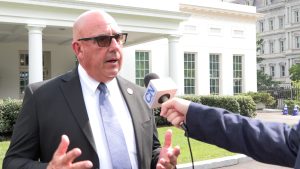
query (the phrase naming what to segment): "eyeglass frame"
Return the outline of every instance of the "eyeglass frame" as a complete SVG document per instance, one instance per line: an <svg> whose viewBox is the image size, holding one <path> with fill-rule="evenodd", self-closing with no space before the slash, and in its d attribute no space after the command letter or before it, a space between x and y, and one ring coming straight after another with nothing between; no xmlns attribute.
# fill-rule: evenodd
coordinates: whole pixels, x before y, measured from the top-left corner
<svg viewBox="0 0 300 169"><path fill-rule="evenodd" d="M111 45L111 42L113 38L120 44L122 45L125 44L127 39L128 33L118 33L116 34L111 36L109 35L101 35L93 37L81 38L77 40L80 41L85 41L94 40L100 48L101 47L107 47ZM101 41L97 40L98 38L102 38L105 37L105 38L109 37L109 43L107 45L103 46L100 45ZM123 43L119 43L119 40L118 42L117 40L118 35L119 37L121 36L125 36L125 39Z"/></svg>

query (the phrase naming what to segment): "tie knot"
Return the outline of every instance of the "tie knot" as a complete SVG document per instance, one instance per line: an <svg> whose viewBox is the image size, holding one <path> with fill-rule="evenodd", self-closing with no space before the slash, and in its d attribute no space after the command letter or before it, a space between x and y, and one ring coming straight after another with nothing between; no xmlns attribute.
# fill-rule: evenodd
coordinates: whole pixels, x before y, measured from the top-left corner
<svg viewBox="0 0 300 169"><path fill-rule="evenodd" d="M105 94L107 93L107 86L103 83L101 82L98 86L99 91L100 89L100 93Z"/></svg>

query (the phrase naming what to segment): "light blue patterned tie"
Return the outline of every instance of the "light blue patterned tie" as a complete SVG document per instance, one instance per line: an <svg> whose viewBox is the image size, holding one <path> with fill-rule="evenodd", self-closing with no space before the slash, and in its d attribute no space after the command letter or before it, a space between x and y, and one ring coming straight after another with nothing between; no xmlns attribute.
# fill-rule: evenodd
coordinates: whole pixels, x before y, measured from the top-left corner
<svg viewBox="0 0 300 169"><path fill-rule="evenodd" d="M100 107L100 111L102 118L107 142L109 149L113 169L131 169L131 165L125 140L124 135L122 131L122 129L118 121L117 116L114 111L112 106L108 99L108 94L106 85L104 83L100 83L98 87L100 91L99 99Z"/></svg>

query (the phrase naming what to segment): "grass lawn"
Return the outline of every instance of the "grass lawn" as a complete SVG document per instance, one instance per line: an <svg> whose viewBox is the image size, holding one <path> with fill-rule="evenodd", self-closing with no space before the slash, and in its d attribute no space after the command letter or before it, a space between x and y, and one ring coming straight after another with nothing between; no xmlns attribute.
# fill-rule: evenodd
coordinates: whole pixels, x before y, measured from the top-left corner
<svg viewBox="0 0 300 169"><path fill-rule="evenodd" d="M192 139L190 139L191 145L194 161L199 161L217 158L234 155L236 154L212 145L208 144ZM190 163L191 161L190 154L188 146L187 138L184 135L184 131L175 127L159 127L158 130L159 136L159 140L160 140L162 145L163 145L164 139L164 134L167 129L172 129L173 133L172 140L173 146L179 145L181 150L181 153L178 159L178 163L180 164L185 163Z"/></svg>
<svg viewBox="0 0 300 169"><path fill-rule="evenodd" d="M234 153L229 152L225 150L212 145L190 139L194 161L198 161L212 159L221 157L234 155ZM160 127L159 129L158 127L159 137L159 141L160 139L163 146L164 138L164 134L167 129L172 129L173 133L172 142L173 142L173 146L179 145L181 149L181 153L178 159L178 163L180 164L185 163L190 163L191 161L188 145L187 139L184 135L184 134L183 130L173 127ZM2 164L4 156L9 145L9 141L2 141L4 142L0 142L0 168L2 168Z"/></svg>
<svg viewBox="0 0 300 169"><path fill-rule="evenodd" d="M6 151L7 150L9 145L9 141L2 141L4 142L0 142L0 168L2 169L2 165L3 159L5 155Z"/></svg>

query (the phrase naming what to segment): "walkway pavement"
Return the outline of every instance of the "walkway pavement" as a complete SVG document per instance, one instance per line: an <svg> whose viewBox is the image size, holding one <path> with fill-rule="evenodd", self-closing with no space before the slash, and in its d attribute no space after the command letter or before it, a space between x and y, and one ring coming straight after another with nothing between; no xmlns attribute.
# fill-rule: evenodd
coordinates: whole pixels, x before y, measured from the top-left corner
<svg viewBox="0 0 300 169"><path fill-rule="evenodd" d="M251 158L241 154L238 154L238 155L221 158L216 159L197 162L194 163L196 169L248 169L291 169L286 167L277 166L261 163L256 161ZM257 114L256 119L259 119L263 121L279 122L286 123L290 125L293 125L298 123L300 119L300 115L296 116L286 115L282 115L282 114L281 110L269 110L267 109L262 111L258 111ZM177 165L177 169L192 169L190 162L189 164L185 164Z"/></svg>

